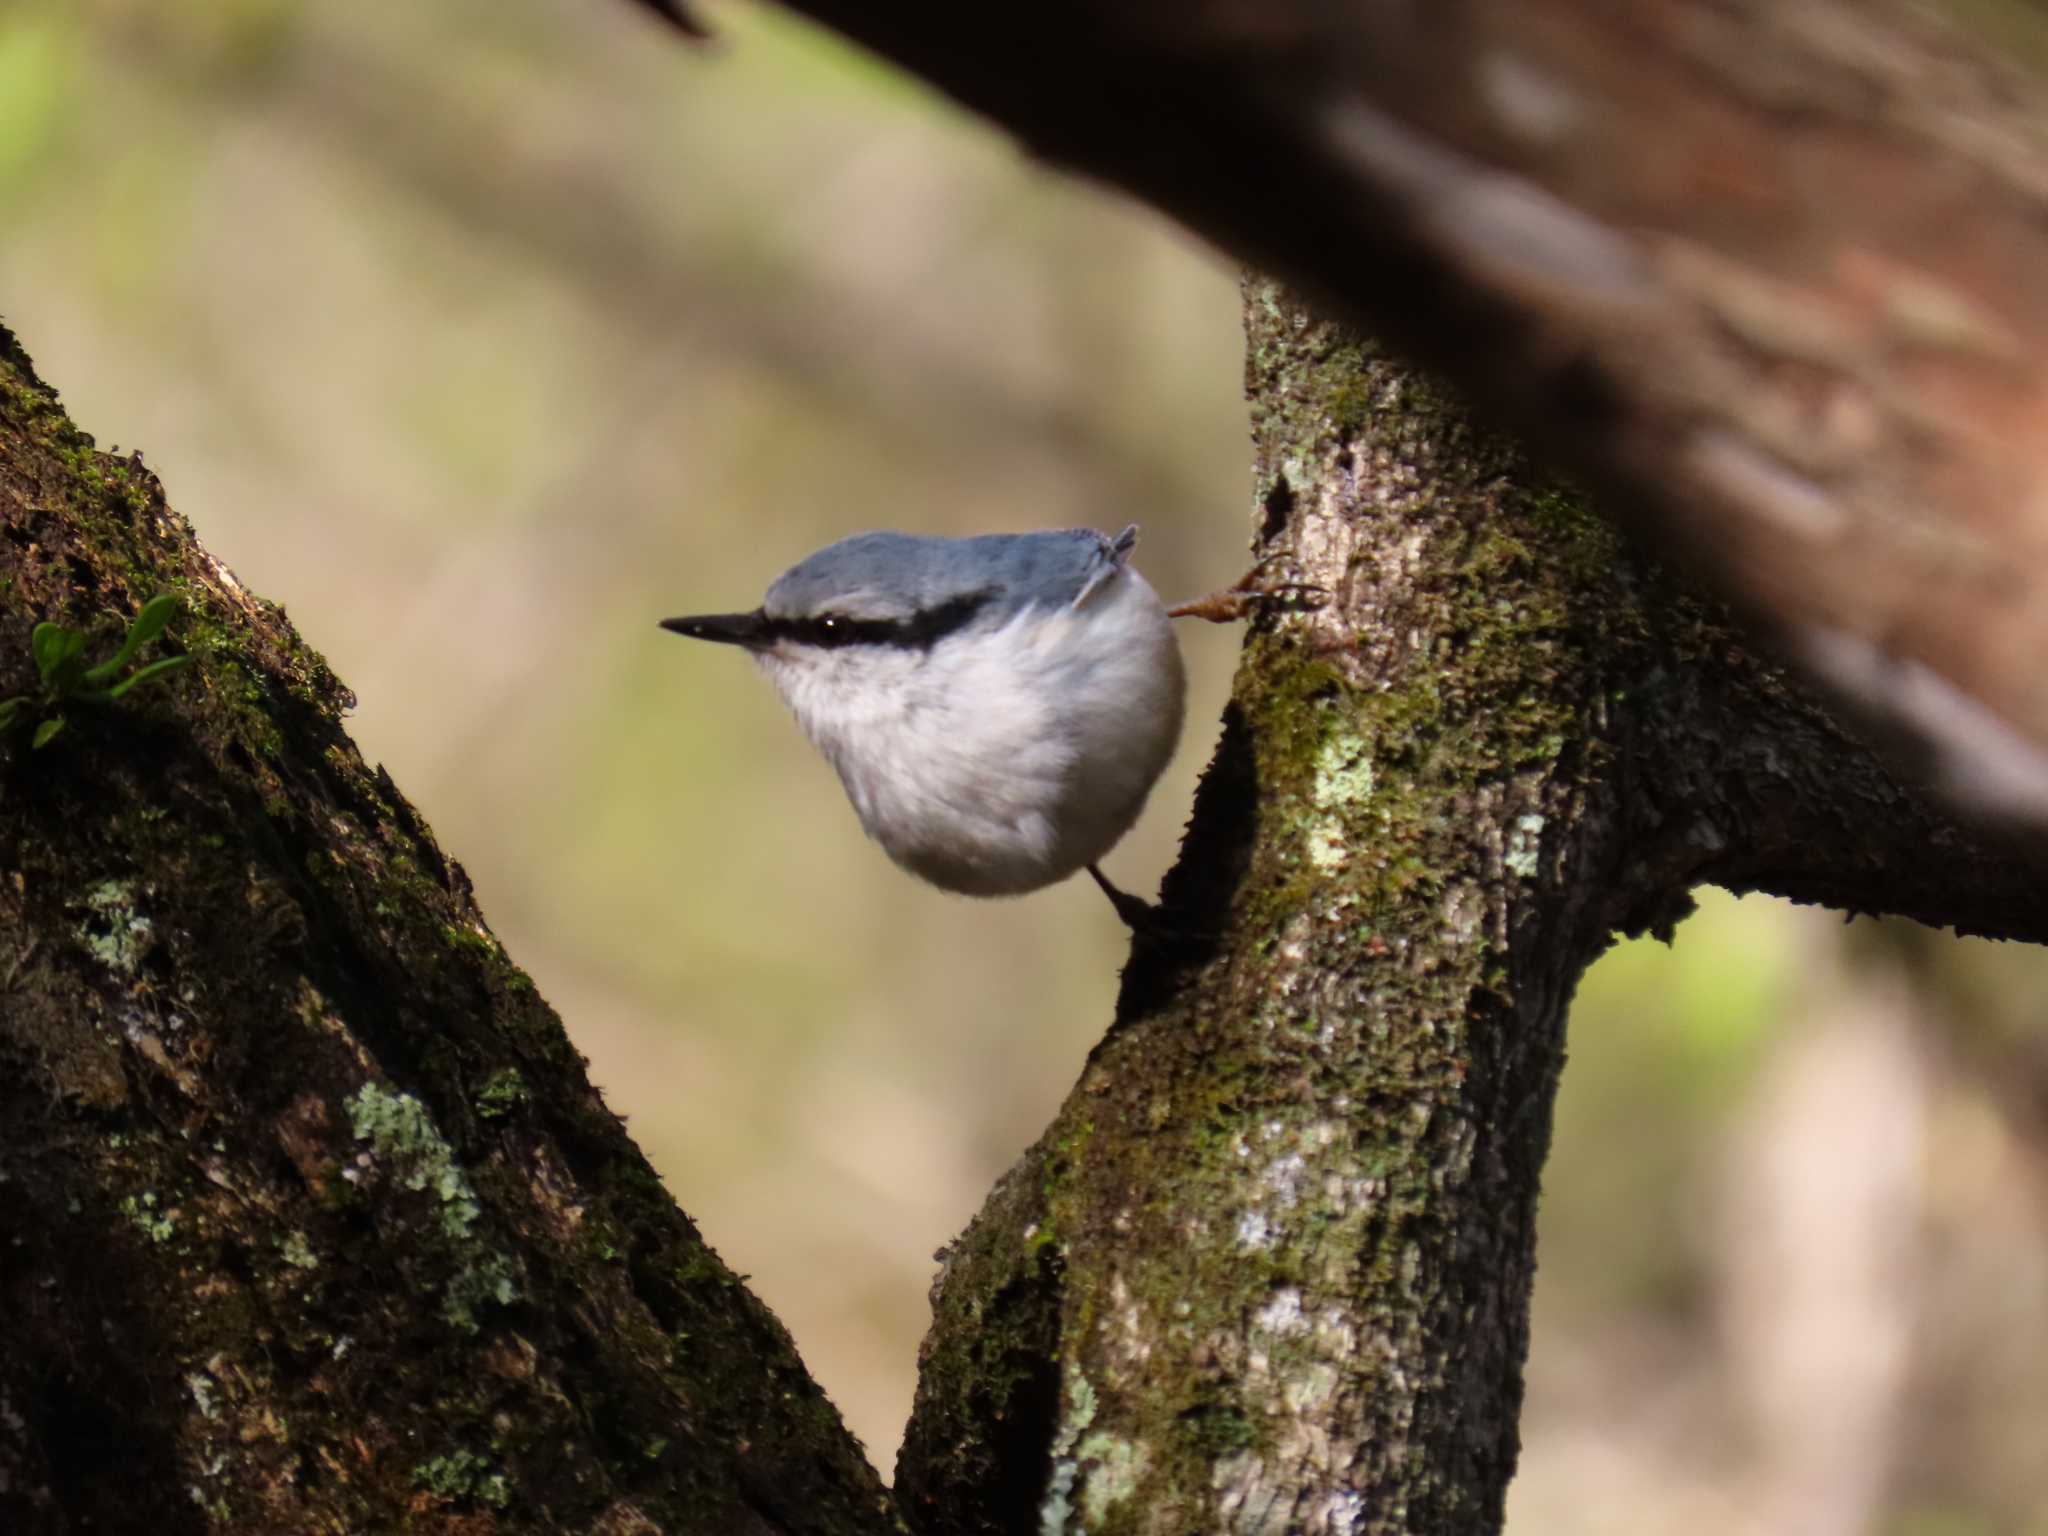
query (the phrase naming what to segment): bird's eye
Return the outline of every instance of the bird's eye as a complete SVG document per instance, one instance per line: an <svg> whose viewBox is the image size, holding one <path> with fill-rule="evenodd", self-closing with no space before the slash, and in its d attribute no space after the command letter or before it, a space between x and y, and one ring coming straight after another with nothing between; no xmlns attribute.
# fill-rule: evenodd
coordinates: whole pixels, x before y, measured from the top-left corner
<svg viewBox="0 0 2048 1536"><path fill-rule="evenodd" d="M828 636L838 633L842 623L841 619L834 615L822 616L818 621L821 632Z"/></svg>

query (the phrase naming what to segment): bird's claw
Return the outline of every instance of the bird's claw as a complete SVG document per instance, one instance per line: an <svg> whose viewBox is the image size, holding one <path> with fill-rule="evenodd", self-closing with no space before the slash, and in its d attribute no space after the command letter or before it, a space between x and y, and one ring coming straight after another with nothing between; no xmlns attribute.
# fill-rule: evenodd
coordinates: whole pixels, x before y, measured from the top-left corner
<svg viewBox="0 0 2048 1536"><path fill-rule="evenodd" d="M1108 880L1095 865L1089 865L1086 870L1111 903L1117 914L1137 938L1165 941L1216 938L1215 934L1190 930L1180 923L1162 906L1121 890Z"/></svg>
<svg viewBox="0 0 2048 1536"><path fill-rule="evenodd" d="M1168 617L1197 617L1213 623L1231 623L1246 619L1259 605L1268 603L1296 607L1315 607L1327 602L1332 595L1328 589L1316 584L1303 582L1282 582L1267 586L1258 581L1266 562L1261 562L1232 586L1168 609Z"/></svg>

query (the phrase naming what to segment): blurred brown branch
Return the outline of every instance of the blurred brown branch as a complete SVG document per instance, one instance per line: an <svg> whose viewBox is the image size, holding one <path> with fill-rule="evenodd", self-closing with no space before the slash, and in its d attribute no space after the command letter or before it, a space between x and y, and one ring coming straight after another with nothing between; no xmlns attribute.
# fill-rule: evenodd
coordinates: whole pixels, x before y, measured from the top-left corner
<svg viewBox="0 0 2048 1536"><path fill-rule="evenodd" d="M981 11L922 0L788 0L791 5L889 56L1015 132L1035 154L1127 188L1410 350L1609 491L1651 548L1709 571L1790 655L1826 681L1965 807L2048 825L2048 693L2037 682L2048 629L2048 474L2039 427L2048 390L2048 135L2037 86L2012 65L2047 53L2039 13L2017 3L1935 9L1898 0L1458 0L1426 6L1354 6L1321 0L1048 3L996 23Z"/></svg>
<svg viewBox="0 0 2048 1536"><path fill-rule="evenodd" d="M709 29L683 0L632 0L637 4L652 12L688 36L700 39L711 36Z"/></svg>

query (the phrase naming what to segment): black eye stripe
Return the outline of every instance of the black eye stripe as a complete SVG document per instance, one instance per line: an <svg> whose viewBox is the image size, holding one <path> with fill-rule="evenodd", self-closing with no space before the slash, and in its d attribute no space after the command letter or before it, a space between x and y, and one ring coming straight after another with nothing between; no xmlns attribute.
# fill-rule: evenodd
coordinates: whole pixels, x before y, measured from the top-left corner
<svg viewBox="0 0 2048 1536"><path fill-rule="evenodd" d="M902 619L862 619L830 614L806 617L766 618L763 624L764 639L785 640L822 648L837 648L854 645L878 645L909 649L927 649L939 639L965 626L984 608L994 593L982 590L956 598L937 607Z"/></svg>

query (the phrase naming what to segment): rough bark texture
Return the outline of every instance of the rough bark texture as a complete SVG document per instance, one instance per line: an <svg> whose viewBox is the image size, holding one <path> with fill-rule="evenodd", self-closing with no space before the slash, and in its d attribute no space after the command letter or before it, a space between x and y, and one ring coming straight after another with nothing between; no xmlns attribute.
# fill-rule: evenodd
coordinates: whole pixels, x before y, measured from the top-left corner
<svg viewBox="0 0 2048 1536"><path fill-rule="evenodd" d="M2014 66L2048 57L2048 22L2016 0L1441 0L1425 5L1332 4L1329 0L1057 0L1031 8L997 44L984 11L925 0L786 0L899 61L1017 133L1038 154L1124 186L1399 343L1601 481L1659 549L1695 561L1771 625L1778 644L1850 699L1968 806L2048 825L2048 702L2036 660L2048 647L2048 297L2048 119L2038 84Z"/></svg>
<svg viewBox="0 0 2048 1536"><path fill-rule="evenodd" d="M1057 1120L947 1257L897 1489L908 1518L930 1532L1482 1533L1497 1530L1513 1460L1533 1261L1534 1210L1573 984L1615 930L1667 929L1702 881L2038 939L2048 934L2048 901L2025 865L1950 828L1730 629L1721 614L1624 552L1616 536L1501 442L1474 433L1442 393L1268 283L1246 290L1261 546L1273 575L1324 587L1331 600L1306 612L1272 608L1255 628L1183 856L1164 892L1173 934L1138 945L1116 1021Z"/></svg>
<svg viewBox="0 0 2048 1536"><path fill-rule="evenodd" d="M1168 900L1169 926L1137 947L1114 1027L1061 1116L948 1258L900 1480L908 1512L928 1532L1490 1532L1513 1463L1536 1191L1572 982L1614 929L1667 926L1700 879L2040 939L2048 906L2028 869L1948 826L1700 603L1628 557L1606 526L1465 422L1441 393L1264 283L1248 290L1260 548L1329 601L1261 618ZM558 1022L483 925L459 870L340 729L348 695L282 619L206 556L140 464L95 452L0 330L0 696L33 692L32 624L59 619L107 644L152 592L183 599L167 643L195 658L174 680L70 721L45 750L12 736L0 760L0 1522L6 1530L882 1532L899 1528L887 1498L771 1319L701 1243L591 1090Z"/></svg>
<svg viewBox="0 0 2048 1536"><path fill-rule="evenodd" d="M0 1400L0 1528L10 1533L467 1531L883 1533L899 1529L877 1479L773 1320L701 1241L592 1088L557 1019L482 922L468 887L386 775L365 766L341 727L350 696L274 607L253 598L202 550L139 461L96 452L0 328L0 696L35 692L29 635L37 620L63 621L111 650L128 618L159 590L183 600L165 643L194 659L170 681L102 709L70 708L64 733L39 751L19 732L0 748Z"/></svg>

